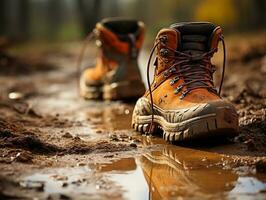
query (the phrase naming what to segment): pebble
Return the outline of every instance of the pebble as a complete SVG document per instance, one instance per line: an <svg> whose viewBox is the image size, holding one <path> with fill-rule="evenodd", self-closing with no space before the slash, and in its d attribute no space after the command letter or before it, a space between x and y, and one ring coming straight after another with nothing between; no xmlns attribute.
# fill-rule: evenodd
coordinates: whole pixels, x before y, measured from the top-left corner
<svg viewBox="0 0 266 200"><path fill-rule="evenodd" d="M68 185L68 183L67 182L63 182L62 185L62 187L67 187Z"/></svg>
<svg viewBox="0 0 266 200"><path fill-rule="evenodd" d="M256 147L253 139L249 139L243 143L247 145L247 149L250 151L254 151L258 149Z"/></svg>
<svg viewBox="0 0 266 200"><path fill-rule="evenodd" d="M68 138L73 138L73 136L68 132L67 132L61 137Z"/></svg>
<svg viewBox="0 0 266 200"><path fill-rule="evenodd" d="M98 129L94 132L98 133L102 133L103 131L99 129Z"/></svg>
<svg viewBox="0 0 266 200"><path fill-rule="evenodd" d="M21 152L17 153L14 157L11 157L11 162L22 162L26 163L28 162L32 162L33 157L28 153L26 152Z"/></svg>
<svg viewBox="0 0 266 200"><path fill-rule="evenodd" d="M9 93L8 97L9 95L9 99L16 100L21 99L25 96L21 93L19 92L13 92Z"/></svg>
<svg viewBox="0 0 266 200"><path fill-rule="evenodd" d="M125 109L124 113L127 115L131 113L130 112L129 109Z"/></svg>
<svg viewBox="0 0 266 200"><path fill-rule="evenodd" d="M85 166L87 164L83 162L79 162L78 164L77 162L77 166Z"/></svg>
<svg viewBox="0 0 266 200"><path fill-rule="evenodd" d="M44 182L38 181L22 181L19 183L21 187L31 189L36 189L38 191L44 191Z"/></svg>
<svg viewBox="0 0 266 200"><path fill-rule="evenodd" d="M134 142L129 144L131 145L129 146L136 148L137 148L137 144L134 143Z"/></svg>
<svg viewBox="0 0 266 200"><path fill-rule="evenodd" d="M266 160L261 160L257 162L256 165L256 171L262 173L266 173Z"/></svg>
<svg viewBox="0 0 266 200"><path fill-rule="evenodd" d="M55 174L57 175L52 175L51 178L53 178L58 181L64 181L68 180L68 177L67 176L59 175Z"/></svg>

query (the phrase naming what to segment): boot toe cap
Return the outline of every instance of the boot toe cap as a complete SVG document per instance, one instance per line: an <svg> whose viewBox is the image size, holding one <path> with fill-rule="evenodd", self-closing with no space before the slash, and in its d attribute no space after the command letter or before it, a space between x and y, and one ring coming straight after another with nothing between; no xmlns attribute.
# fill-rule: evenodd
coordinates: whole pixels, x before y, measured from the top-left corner
<svg viewBox="0 0 266 200"><path fill-rule="evenodd" d="M228 117L238 117L238 115L234 107L231 103L221 100L217 100L219 101L213 101L206 103L202 103L200 104L187 109L183 109L180 111L179 112L181 117L182 118L177 121L181 122L180 121L188 120L190 119L200 117L198 118L212 116L216 116L220 113L222 112L226 112Z"/></svg>

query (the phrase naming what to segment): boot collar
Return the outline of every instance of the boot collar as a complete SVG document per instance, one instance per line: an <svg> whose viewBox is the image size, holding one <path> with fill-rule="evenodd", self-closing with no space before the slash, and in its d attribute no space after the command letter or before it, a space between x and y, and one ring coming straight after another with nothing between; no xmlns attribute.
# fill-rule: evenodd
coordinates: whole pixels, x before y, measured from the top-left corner
<svg viewBox="0 0 266 200"><path fill-rule="evenodd" d="M215 24L208 22L184 22L180 23L177 23L170 25L170 29L171 28L175 30L179 33L179 36L178 40L180 45L178 45L176 50L185 52L186 53L194 54L203 53L211 50L212 49L217 48L218 42L219 41L216 41L219 36L217 37L217 34L221 34L220 27L215 25Z"/></svg>

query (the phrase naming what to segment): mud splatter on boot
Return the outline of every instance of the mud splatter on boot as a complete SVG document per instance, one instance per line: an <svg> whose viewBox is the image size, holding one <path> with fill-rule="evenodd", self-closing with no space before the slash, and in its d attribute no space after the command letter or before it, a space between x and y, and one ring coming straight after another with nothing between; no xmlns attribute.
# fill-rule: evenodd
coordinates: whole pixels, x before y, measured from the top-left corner
<svg viewBox="0 0 266 200"><path fill-rule="evenodd" d="M170 141L179 141L220 136L234 136L238 131L238 115L233 105L221 98L220 94L223 78L222 78L219 91L215 89L213 81L213 74L215 71L215 66L210 62L213 55L218 49L218 43L222 41L224 48L224 56L225 54L225 47L223 38L221 28L211 23L193 23L179 23L171 25L170 28L162 29L157 35L154 47L151 54L156 50L155 73L153 81L151 85L148 78L149 88L143 97L138 100L133 113L132 124L133 128L138 131L143 132L155 133L157 128L162 128L164 139ZM225 68L225 58L223 68Z"/></svg>

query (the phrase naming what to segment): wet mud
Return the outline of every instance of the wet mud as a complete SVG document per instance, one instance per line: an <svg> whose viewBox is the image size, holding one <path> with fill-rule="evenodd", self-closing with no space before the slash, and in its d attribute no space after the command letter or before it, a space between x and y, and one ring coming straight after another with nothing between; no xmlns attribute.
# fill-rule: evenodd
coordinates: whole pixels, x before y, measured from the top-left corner
<svg viewBox="0 0 266 200"><path fill-rule="evenodd" d="M224 97L234 103L238 110L240 121L240 132L238 136L230 140L196 142L189 144L169 144L157 136L140 135L131 129L131 116L134 106L134 102L117 102L84 101L78 97L75 63L79 45L71 44L73 48L65 48L55 54L46 51L41 62L49 62L52 67L46 70L31 67L27 64L27 71L20 67L20 63L15 61L11 72L1 65L0 76L1 93L0 98L0 199L145 199L265 199L266 195L266 119L266 85L265 81L266 65L266 40L257 41L250 35L237 42L233 37L229 39L228 52L229 57L226 77L223 93ZM139 60L143 66L143 74L145 74L145 59ZM24 58L28 58L32 51L22 53ZM221 59L219 55L214 60L219 64Z"/></svg>

